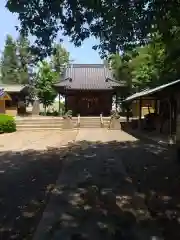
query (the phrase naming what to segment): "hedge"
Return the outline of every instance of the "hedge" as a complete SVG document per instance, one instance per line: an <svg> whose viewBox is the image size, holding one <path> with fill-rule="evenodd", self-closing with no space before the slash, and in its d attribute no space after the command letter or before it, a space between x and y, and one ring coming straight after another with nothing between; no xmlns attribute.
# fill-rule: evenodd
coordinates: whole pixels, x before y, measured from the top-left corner
<svg viewBox="0 0 180 240"><path fill-rule="evenodd" d="M0 114L0 133L6 133L15 132L16 130L16 124L15 119L11 116L6 115L2 114Z"/></svg>

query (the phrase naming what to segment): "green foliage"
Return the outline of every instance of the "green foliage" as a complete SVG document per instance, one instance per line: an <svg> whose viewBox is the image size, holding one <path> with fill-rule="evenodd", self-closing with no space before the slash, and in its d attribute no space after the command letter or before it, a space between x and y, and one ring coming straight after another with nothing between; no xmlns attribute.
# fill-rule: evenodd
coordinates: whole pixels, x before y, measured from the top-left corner
<svg viewBox="0 0 180 240"><path fill-rule="evenodd" d="M7 84L10 83L15 83L19 82L18 66L18 62L16 54L17 48L16 42L13 39L10 35L7 35L6 41L5 42L5 46L4 50L2 54L1 63L1 76L2 74L1 80L2 82Z"/></svg>
<svg viewBox="0 0 180 240"><path fill-rule="evenodd" d="M129 63L129 58L128 61L125 57L125 55L123 56L122 54L121 56L118 54L112 54L114 55L110 55L110 57L108 59L109 65L110 67L113 71L115 79L119 81L125 82L128 87L131 88L131 71Z"/></svg>
<svg viewBox="0 0 180 240"><path fill-rule="evenodd" d="M73 114L72 110L68 110L64 115L63 117L64 119L68 118L72 118L72 114Z"/></svg>
<svg viewBox="0 0 180 240"><path fill-rule="evenodd" d="M122 1L111 1L107 0L93 1L95 0L83 1L66 0L58 1L49 1L45 0L43 1L31 0L31 3L27 0L22 1L17 1L7 0L7 7L12 13L17 13L21 24L20 31L26 34L32 33L31 34L37 37L36 42L37 50L42 56L52 52L52 45L53 41L57 36L58 31L61 30L62 35L69 36L71 41L77 46L81 45L82 41L91 36L93 36L100 39L100 44L93 47L96 49L100 49L102 58L107 53L111 52L112 53L132 47L137 42L137 38L140 38L142 42L147 35L148 29L144 27L145 21L149 26L146 15L143 20L143 14L148 14L145 6L150 1L144 0L134 4L132 0ZM141 20L143 24L139 24Z"/></svg>
<svg viewBox="0 0 180 240"><path fill-rule="evenodd" d="M65 48L63 48L61 44L55 44L53 47L53 52L51 58L51 64L53 69L57 74L58 79L56 80L60 80L60 76L61 77L63 73L65 68L69 62L69 52L67 52Z"/></svg>
<svg viewBox="0 0 180 240"><path fill-rule="evenodd" d="M111 56L111 66L115 73L115 77L118 79L122 79L126 82L129 87L130 91L138 91L145 88L150 87L154 87L161 84L165 83L164 75L166 68L165 61L166 57L165 52L165 48L161 41L156 37L150 43L146 45L141 47L137 47L135 51L133 52L124 53L122 56L116 54L116 55Z"/></svg>
<svg viewBox="0 0 180 240"><path fill-rule="evenodd" d="M30 81L32 77L32 69L34 61L34 57L35 58L32 54L30 50L30 43L27 38L20 35L18 39L17 40L17 55L18 63L19 71L18 69L19 79L19 83L22 84L28 84Z"/></svg>
<svg viewBox="0 0 180 240"><path fill-rule="evenodd" d="M1 81L6 84L28 84L30 81L32 77L32 67L34 59L34 58L30 51L29 42L26 38L21 36L16 40L15 40L11 37L13 36L7 35L4 50L2 54L1 61Z"/></svg>
<svg viewBox="0 0 180 240"><path fill-rule="evenodd" d="M39 115L46 116L59 116L59 112L57 110L51 111L47 110L47 112L40 112Z"/></svg>
<svg viewBox="0 0 180 240"><path fill-rule="evenodd" d="M0 133L6 133L15 132L16 130L16 126L15 119L11 116L0 114Z"/></svg>
<svg viewBox="0 0 180 240"><path fill-rule="evenodd" d="M111 119L119 119L120 117L119 113L115 110L112 110L111 113Z"/></svg>
<svg viewBox="0 0 180 240"><path fill-rule="evenodd" d="M52 70L50 64L45 61L44 61L40 64L39 69L39 70L36 77L36 84L35 86L36 90L36 94L38 97L41 103L43 103L45 110L46 113L46 108L53 103L55 98L57 94L53 87L53 85L56 81L57 77L56 73Z"/></svg>
<svg viewBox="0 0 180 240"><path fill-rule="evenodd" d="M34 49L41 57L52 53L53 49L53 41L57 36L59 30L61 30L61 35L66 35L76 46L80 46L85 39L93 36L101 42L92 48L99 50L102 58L109 54L124 53L119 62L120 66L113 69L116 69L115 76L119 79L123 79L131 86L140 89L149 86L153 86L180 78L180 19L179 15L180 9L180 4L179 0L166 1L152 0L154 1L144 0L134 1L130 0L122 1L103 0L96 1L92 0L84 1L65 0L57 1L50 1L46 0L42 1L33 0L29 1L7 0L6 7L12 12L18 14L21 26L19 30L26 35L32 34L37 37ZM138 56L133 56L133 52L128 53L133 49L137 49ZM137 46L145 46L141 48L137 48Z"/></svg>
<svg viewBox="0 0 180 240"><path fill-rule="evenodd" d="M93 48L100 50L102 58L106 53L115 53L121 51L126 52L127 49L131 49L137 46L137 43L141 45L148 42L152 33L159 32L163 43L167 46L166 49L171 49L169 54L171 55L180 51L179 42L180 20L179 14L180 10L179 0L165 1L153 0L155 1L144 0L134 1L130 0L122 1L103 0L96 1L92 0L84 1L65 0L57 1L50 1L46 0L42 1L32 0L31 1L27 0L22 1L14 0L6 0L7 4L6 6L12 13L17 13L21 24L20 31L26 34L31 34L37 37L36 41L38 53L45 54L52 52L52 45L53 41L57 36L58 31L61 30L62 35L67 35L76 46L80 46L83 40L91 36L100 39L100 44Z"/></svg>

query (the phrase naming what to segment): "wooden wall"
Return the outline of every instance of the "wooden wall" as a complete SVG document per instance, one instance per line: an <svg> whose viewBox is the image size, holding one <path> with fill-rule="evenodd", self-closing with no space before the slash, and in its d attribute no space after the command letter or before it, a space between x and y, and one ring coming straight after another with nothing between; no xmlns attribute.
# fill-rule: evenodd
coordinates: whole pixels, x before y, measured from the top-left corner
<svg viewBox="0 0 180 240"><path fill-rule="evenodd" d="M112 106L112 92L94 91L95 92L89 91L77 91L79 92L71 93L67 94L66 99L66 104L67 110L72 110L74 115L80 114L82 116L98 116L102 113L105 117L106 116L110 115L110 113Z"/></svg>

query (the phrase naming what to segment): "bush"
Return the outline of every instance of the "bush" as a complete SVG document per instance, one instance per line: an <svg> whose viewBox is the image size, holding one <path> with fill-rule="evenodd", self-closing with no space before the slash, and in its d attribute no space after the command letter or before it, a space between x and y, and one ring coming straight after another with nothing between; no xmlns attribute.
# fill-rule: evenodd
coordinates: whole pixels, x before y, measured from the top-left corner
<svg viewBox="0 0 180 240"><path fill-rule="evenodd" d="M70 118L71 120L72 116L72 110L68 110L64 115L63 118L65 119Z"/></svg>
<svg viewBox="0 0 180 240"><path fill-rule="evenodd" d="M11 116L0 114L0 133L6 133L15 132L16 130L16 124L15 119Z"/></svg>
<svg viewBox="0 0 180 240"><path fill-rule="evenodd" d="M49 109L46 113L44 112L40 112L39 115L44 116L60 116L59 112L55 110L53 111L49 111Z"/></svg>
<svg viewBox="0 0 180 240"><path fill-rule="evenodd" d="M118 112L114 110L112 110L111 113L111 118L118 119L120 118L120 116Z"/></svg>

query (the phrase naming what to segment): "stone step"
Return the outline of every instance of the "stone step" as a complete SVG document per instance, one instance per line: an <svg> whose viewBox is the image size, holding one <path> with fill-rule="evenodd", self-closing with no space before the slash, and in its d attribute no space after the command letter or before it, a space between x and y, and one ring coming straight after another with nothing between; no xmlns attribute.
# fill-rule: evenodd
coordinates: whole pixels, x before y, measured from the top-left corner
<svg viewBox="0 0 180 240"><path fill-rule="evenodd" d="M36 124L23 124L21 125L15 125L19 128L23 127L30 128L38 128L38 127L42 128L40 127L45 128L60 128L64 125L60 124L62 125L58 124L55 124L57 125L51 124L52 125L48 124L42 124L44 125Z"/></svg>
<svg viewBox="0 0 180 240"><path fill-rule="evenodd" d="M81 125L80 128L101 128L101 126L100 125L94 126L96 125Z"/></svg>
<svg viewBox="0 0 180 240"><path fill-rule="evenodd" d="M42 123L57 123L65 121L63 119L59 120L49 120L51 119L47 120L41 120L43 119L39 120L16 120L16 123L37 123L35 122ZM77 120L72 120L73 122L77 122Z"/></svg>
<svg viewBox="0 0 180 240"><path fill-rule="evenodd" d="M101 117L83 117L81 118L80 119L80 128L99 128L101 127L100 118Z"/></svg>
<svg viewBox="0 0 180 240"><path fill-rule="evenodd" d="M42 131L46 130L59 131L72 131L72 129L66 129L60 128L42 128L44 127L38 128L28 128L25 127L21 128L17 128L17 131ZM73 130L76 130L78 128L74 128Z"/></svg>

